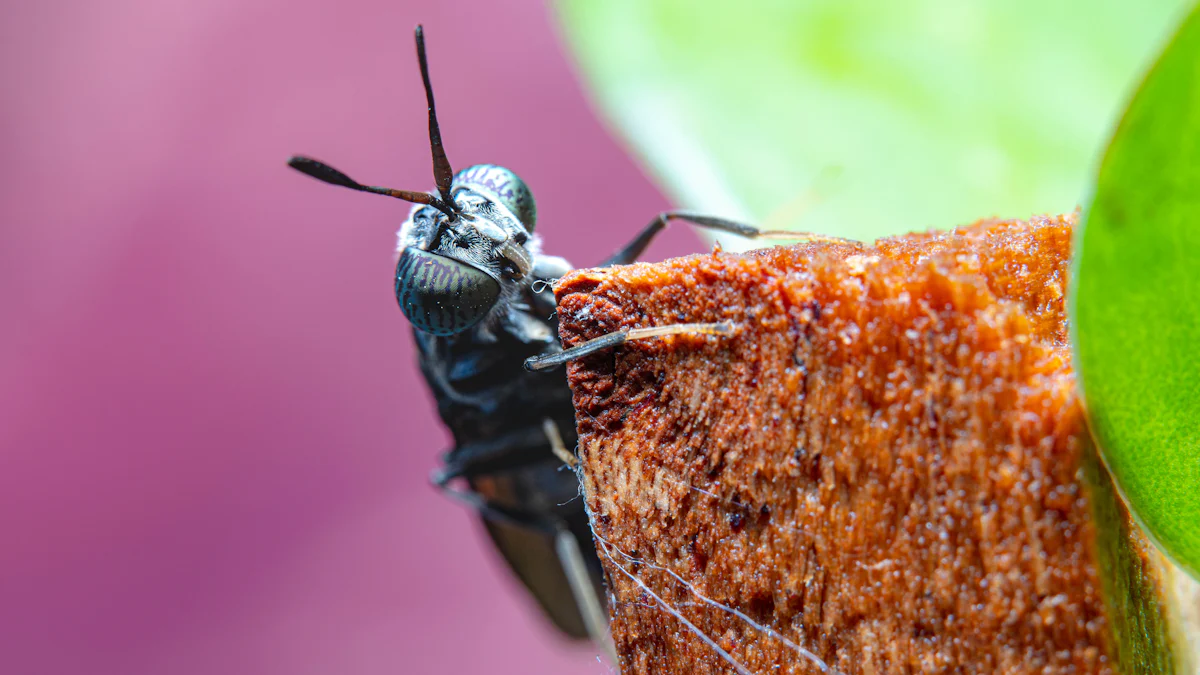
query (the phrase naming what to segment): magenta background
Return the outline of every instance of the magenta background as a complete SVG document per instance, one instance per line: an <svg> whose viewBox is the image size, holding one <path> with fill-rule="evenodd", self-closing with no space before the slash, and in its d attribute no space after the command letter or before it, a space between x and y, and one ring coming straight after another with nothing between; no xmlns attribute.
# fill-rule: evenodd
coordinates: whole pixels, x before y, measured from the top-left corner
<svg viewBox="0 0 1200 675"><path fill-rule="evenodd" d="M470 513L437 495L426 480L447 442L417 370L406 324L391 293L393 235L407 206L322 185L284 168L286 156L299 151L329 160L360 179L417 190L431 187L420 86L410 29L425 22L448 155L458 167L480 161L504 162L525 176L539 199L541 229L551 250L584 265L612 250L666 203L592 116L540 2L335 2L267 0L118 0L111 2L15 3L0 24L0 142L4 159L0 187L0 536L0 672L102 674L605 673L592 651L562 645L499 564ZM699 240L680 227L652 250L654 259L697 250Z"/></svg>

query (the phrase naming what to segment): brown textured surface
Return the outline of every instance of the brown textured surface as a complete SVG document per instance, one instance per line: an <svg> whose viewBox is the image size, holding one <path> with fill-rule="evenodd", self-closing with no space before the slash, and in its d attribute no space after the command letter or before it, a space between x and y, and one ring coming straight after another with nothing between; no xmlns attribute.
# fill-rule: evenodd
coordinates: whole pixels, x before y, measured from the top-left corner
<svg viewBox="0 0 1200 675"><path fill-rule="evenodd" d="M748 673L821 673L815 662L738 616L700 599L723 603L811 652L840 673L976 672L1108 673L1108 640L1093 544L1095 533L1079 475L1083 427L1066 348L1064 296L1072 216L1023 222L991 221L943 234L894 238L869 246L810 244L740 255L715 254L571 274L558 287L562 336L568 345L615 329L684 322L732 320L740 327L734 338L679 337L639 342L572 363L567 369L575 397L587 500L615 599L613 629L625 673L720 673L737 671L718 647ZM668 614L651 591L699 630Z"/></svg>

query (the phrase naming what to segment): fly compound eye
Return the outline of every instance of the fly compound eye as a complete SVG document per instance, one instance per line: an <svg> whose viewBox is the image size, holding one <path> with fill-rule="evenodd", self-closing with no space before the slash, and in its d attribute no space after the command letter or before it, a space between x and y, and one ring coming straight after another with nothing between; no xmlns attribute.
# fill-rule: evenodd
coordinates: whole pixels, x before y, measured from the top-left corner
<svg viewBox="0 0 1200 675"><path fill-rule="evenodd" d="M485 194L508 209L521 223L528 232L533 232L537 215L536 205L530 190L523 180L512 171L499 165L481 164L469 167L461 171L455 176L454 184Z"/></svg>
<svg viewBox="0 0 1200 675"><path fill-rule="evenodd" d="M500 294L500 284L489 275L465 263L410 246L405 248L398 262L396 273L395 290L398 303L403 312L416 329L433 335L446 336L460 333L481 321L497 302Z"/></svg>

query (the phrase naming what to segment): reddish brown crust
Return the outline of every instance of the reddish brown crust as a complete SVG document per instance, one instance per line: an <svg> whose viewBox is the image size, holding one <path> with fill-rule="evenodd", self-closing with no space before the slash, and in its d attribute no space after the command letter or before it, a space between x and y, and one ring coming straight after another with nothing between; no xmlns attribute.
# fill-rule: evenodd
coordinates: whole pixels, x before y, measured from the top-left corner
<svg viewBox="0 0 1200 675"><path fill-rule="evenodd" d="M1064 293L1073 215L1025 222L993 221L943 234L899 237L868 246L811 244L740 255L698 255L657 264L573 272L558 288L562 336L568 345L620 328L732 319L740 328L734 338L675 337L634 343L569 364L580 435L585 487L596 534L612 546L606 567L615 599L613 630L625 673L732 673L732 666L613 565L620 563L751 672L820 673L815 664L731 614L706 604L655 565L674 571L708 598L729 605L811 651L841 673L975 672L1108 673L1107 634L1092 545L1094 534L1079 477L1082 424L1068 361Z"/></svg>

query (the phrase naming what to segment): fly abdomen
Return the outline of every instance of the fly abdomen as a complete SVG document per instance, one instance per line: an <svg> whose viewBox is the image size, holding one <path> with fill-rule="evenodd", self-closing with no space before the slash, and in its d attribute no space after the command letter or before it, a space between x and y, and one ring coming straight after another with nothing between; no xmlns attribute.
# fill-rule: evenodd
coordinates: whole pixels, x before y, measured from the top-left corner
<svg viewBox="0 0 1200 675"><path fill-rule="evenodd" d="M500 284L481 270L460 261L409 246L404 249L397 264L395 290L398 304L414 327L424 332L440 336L453 335L469 328L483 319L496 303L500 294Z"/></svg>

